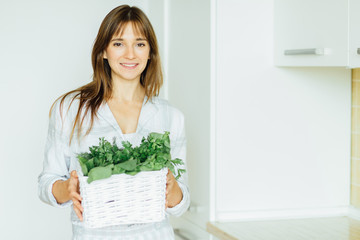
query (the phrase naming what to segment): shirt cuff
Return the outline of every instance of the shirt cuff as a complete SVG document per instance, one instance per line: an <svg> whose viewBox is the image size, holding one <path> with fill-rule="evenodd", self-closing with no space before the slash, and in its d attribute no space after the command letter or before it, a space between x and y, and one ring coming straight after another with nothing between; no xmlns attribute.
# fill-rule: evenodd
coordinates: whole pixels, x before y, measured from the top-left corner
<svg viewBox="0 0 360 240"><path fill-rule="evenodd" d="M183 197L180 203L175 206L171 208L168 208L166 209L166 213L174 216L180 216L186 211L189 206L189 194L186 186L180 183L178 183L183 195Z"/></svg>

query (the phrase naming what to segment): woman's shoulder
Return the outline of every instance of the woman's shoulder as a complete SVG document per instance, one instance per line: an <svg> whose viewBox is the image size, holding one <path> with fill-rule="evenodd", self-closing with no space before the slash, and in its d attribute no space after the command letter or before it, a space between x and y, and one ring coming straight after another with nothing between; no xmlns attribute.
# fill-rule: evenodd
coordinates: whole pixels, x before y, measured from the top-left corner
<svg viewBox="0 0 360 240"><path fill-rule="evenodd" d="M183 115L182 111L173 105L172 103L165 99L160 97L153 97L152 99L152 103L156 105L155 106L159 108L159 110L167 110L171 116L172 115L183 116Z"/></svg>
<svg viewBox="0 0 360 240"><path fill-rule="evenodd" d="M72 92L68 94L65 94L57 98L53 103L50 109L50 119L51 121L59 123L59 121L64 122L62 123L68 122L67 120L73 119L77 112L79 104L78 93L76 92Z"/></svg>
<svg viewBox="0 0 360 240"><path fill-rule="evenodd" d="M64 112L64 110L68 110L77 109L79 102L79 97L78 99L79 93L77 92L72 92L70 93L69 93L62 95L56 99L53 103L52 108L53 111L59 111Z"/></svg>
<svg viewBox="0 0 360 240"><path fill-rule="evenodd" d="M172 126L176 126L176 127L184 125L185 119L183 112L178 108L173 105L172 104L172 103L165 99L158 97L152 99L153 104L155 104L161 114L167 121Z"/></svg>

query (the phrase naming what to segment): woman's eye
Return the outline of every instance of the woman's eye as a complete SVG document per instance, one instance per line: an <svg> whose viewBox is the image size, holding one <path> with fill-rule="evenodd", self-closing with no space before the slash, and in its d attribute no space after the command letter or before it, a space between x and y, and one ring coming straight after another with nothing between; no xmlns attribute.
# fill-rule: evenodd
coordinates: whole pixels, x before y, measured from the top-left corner
<svg viewBox="0 0 360 240"><path fill-rule="evenodd" d="M117 47L122 46L122 43L121 43L115 42L117 43L112 44Z"/></svg>
<svg viewBox="0 0 360 240"><path fill-rule="evenodd" d="M140 47L144 47L146 45L143 43L138 43L137 45Z"/></svg>

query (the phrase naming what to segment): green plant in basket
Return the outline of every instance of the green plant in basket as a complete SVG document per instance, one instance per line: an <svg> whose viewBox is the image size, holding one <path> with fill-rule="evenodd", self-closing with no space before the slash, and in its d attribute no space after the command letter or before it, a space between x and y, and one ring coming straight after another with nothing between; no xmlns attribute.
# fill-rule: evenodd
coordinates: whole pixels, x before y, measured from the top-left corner
<svg viewBox="0 0 360 240"><path fill-rule="evenodd" d="M89 152L81 153L77 156L84 176L88 176L88 184L93 181L107 178L114 174L119 174L123 173L131 175L135 175L142 171L153 171L160 170L165 167L170 169L175 175L175 166L184 164L182 160L177 158L172 160L170 152L170 143L169 132L165 132L164 134L154 132L149 134L147 138L143 137L140 145L133 148L131 143L127 141L122 142L122 148L117 147L115 139L114 139L112 144L103 138L99 138L99 145L90 147ZM178 169L176 178L177 180L186 169Z"/></svg>

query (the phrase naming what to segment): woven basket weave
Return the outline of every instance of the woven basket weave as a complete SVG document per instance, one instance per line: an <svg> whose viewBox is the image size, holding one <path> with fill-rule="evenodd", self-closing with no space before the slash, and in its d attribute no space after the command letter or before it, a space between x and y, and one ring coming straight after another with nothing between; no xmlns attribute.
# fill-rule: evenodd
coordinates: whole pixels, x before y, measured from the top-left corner
<svg viewBox="0 0 360 240"><path fill-rule="evenodd" d="M165 205L166 175L169 169L165 168L158 171L144 171L133 176L125 174L120 174L112 175L110 178L94 181L89 184L87 182L88 177L83 176L79 173L80 191L82 198L82 205L84 209L83 216L85 226L89 228L97 228L122 224L145 223L161 221L165 218Z"/></svg>

